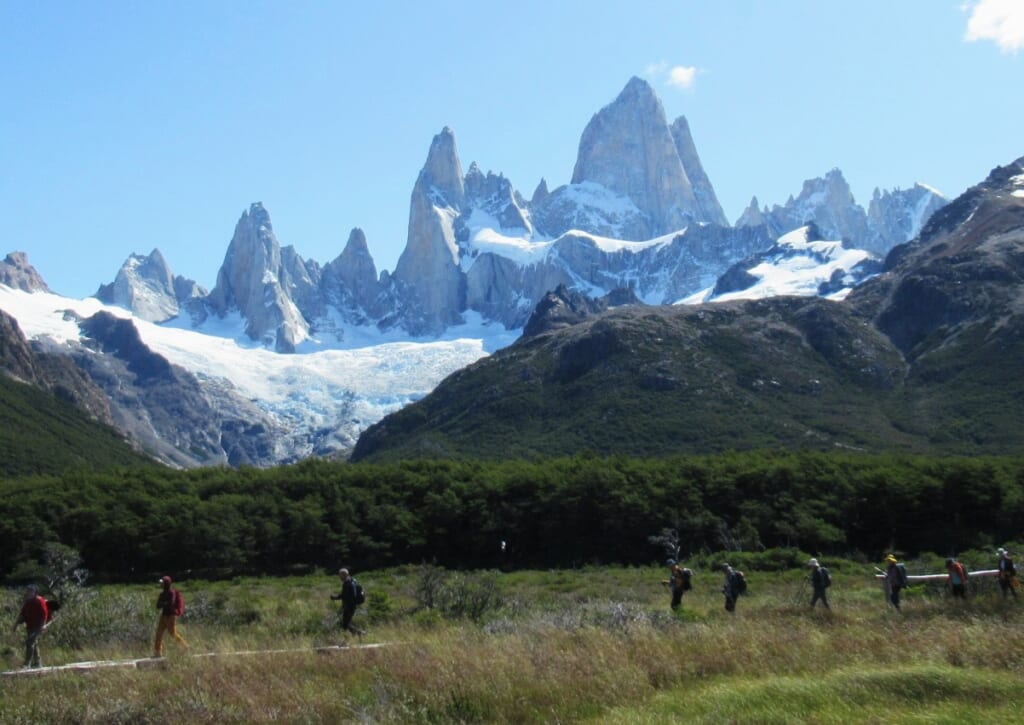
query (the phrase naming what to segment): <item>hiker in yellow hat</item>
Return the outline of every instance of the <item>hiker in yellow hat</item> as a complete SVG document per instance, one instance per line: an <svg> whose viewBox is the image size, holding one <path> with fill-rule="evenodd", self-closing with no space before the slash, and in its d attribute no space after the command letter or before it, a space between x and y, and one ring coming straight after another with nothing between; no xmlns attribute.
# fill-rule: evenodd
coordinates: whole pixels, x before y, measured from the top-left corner
<svg viewBox="0 0 1024 725"><path fill-rule="evenodd" d="M886 575L886 586L888 590L889 601L895 609L900 610L900 591L908 585L907 573L903 564L899 562L893 554L889 554L884 561L888 564Z"/></svg>

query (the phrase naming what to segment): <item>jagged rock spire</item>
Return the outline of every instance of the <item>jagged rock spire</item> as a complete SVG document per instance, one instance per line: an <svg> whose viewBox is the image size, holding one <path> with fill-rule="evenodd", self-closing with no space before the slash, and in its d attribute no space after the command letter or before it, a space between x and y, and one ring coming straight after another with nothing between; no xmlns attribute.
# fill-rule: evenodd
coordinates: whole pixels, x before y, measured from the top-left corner
<svg viewBox="0 0 1024 725"><path fill-rule="evenodd" d="M460 209L464 198L464 185L463 174L452 129L446 126L433 139L426 162L418 178L417 185L422 193L428 193L432 188L440 194L436 202L440 206L448 206Z"/></svg>
<svg viewBox="0 0 1024 725"><path fill-rule="evenodd" d="M700 216L700 208L680 157L661 102L647 82L634 76L614 101L594 115L581 137L572 183L593 182L630 199L649 219L649 237L680 229Z"/></svg>
<svg viewBox="0 0 1024 725"><path fill-rule="evenodd" d="M701 163L686 117L681 116L672 124L671 131L684 171L692 186L697 203L697 220L727 226L728 222L710 181Z"/></svg>
<svg viewBox="0 0 1024 725"><path fill-rule="evenodd" d="M247 321L246 333L251 338L274 346L278 351L291 352L297 343L308 335L308 324L294 302L289 291L292 276L282 263L282 250L274 233L268 212L259 201L243 213L237 224L214 288L210 295L210 304L221 317L236 308ZM299 260L292 260L294 266Z"/></svg>
<svg viewBox="0 0 1024 725"><path fill-rule="evenodd" d="M452 130L446 126L433 140L424 166L420 173L411 196L407 243L397 263L394 278L405 301L404 322L414 334L436 333L460 321L465 299L465 282L459 268L459 249L454 228L454 222L463 204L465 193L460 163Z"/></svg>

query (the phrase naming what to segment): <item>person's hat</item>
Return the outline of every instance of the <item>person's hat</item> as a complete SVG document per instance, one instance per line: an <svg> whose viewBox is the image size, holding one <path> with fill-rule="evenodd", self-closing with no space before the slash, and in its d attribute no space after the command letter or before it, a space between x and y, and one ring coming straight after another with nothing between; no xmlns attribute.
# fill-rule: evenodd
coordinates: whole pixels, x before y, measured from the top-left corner
<svg viewBox="0 0 1024 725"><path fill-rule="evenodd" d="M817 559L816 558L812 558L808 561L808 565L813 566L818 566L819 564Z"/></svg>
<svg viewBox="0 0 1024 725"><path fill-rule="evenodd" d="M670 566L673 566L677 564L676 560L669 558L666 563Z"/></svg>
<svg viewBox="0 0 1024 725"><path fill-rule="evenodd" d="M170 576L169 576L164 575L159 581L159 583L168 585L172 583L172 580Z"/></svg>
<svg viewBox="0 0 1024 725"><path fill-rule="evenodd" d="M727 569L731 568L729 563L723 563L722 567L725 569Z"/></svg>
<svg viewBox="0 0 1024 725"><path fill-rule="evenodd" d="M1007 550L1004 548L1000 548L997 550L997 554L1002 555L1007 553Z"/></svg>
<svg viewBox="0 0 1024 725"><path fill-rule="evenodd" d="M946 559L945 562L948 565L950 565L954 563L954 558L950 557Z"/></svg>
<svg viewBox="0 0 1024 725"><path fill-rule="evenodd" d="M885 561L888 563L897 563L897 560L894 555L890 554L886 557Z"/></svg>

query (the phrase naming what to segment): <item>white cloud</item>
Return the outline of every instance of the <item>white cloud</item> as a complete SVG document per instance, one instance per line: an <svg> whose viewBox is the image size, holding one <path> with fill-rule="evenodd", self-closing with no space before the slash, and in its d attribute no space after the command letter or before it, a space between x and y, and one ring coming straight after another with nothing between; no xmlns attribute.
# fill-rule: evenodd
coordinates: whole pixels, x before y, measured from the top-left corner
<svg viewBox="0 0 1024 725"><path fill-rule="evenodd" d="M667 82L671 86L686 89L691 89L695 82L698 69L692 66L676 66L670 69Z"/></svg>
<svg viewBox="0 0 1024 725"><path fill-rule="evenodd" d="M1003 52L1014 53L1024 48L1024 3L1019 0L978 0L974 2L967 2L961 7L970 12L965 37L966 41L990 40L996 43Z"/></svg>
<svg viewBox="0 0 1024 725"><path fill-rule="evenodd" d="M696 66L671 66L665 61L649 64L646 70L646 75L655 79L667 86L684 90L693 90L697 75L701 72Z"/></svg>

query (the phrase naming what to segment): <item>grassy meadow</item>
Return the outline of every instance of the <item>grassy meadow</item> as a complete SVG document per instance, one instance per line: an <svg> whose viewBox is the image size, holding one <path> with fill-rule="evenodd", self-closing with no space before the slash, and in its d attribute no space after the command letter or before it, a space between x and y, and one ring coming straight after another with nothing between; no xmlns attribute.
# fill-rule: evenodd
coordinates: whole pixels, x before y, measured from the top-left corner
<svg viewBox="0 0 1024 725"><path fill-rule="evenodd" d="M335 626L337 579L328 575L180 582L188 607L180 625L192 648L186 654L167 641L164 666L0 678L0 722L87 722L122 723L287 721L296 722L758 722L1003 722L1017 719L1024 676L1023 602L1003 601L992 581L982 581L967 603L952 601L940 585L917 586L905 594L903 612L888 610L870 564L826 560L833 573L832 611L810 610L804 570L747 571L750 589L732 615L724 611L718 571L700 567L678 613L670 612L661 567L586 567L572 570L452 572L425 565L356 573L370 597L355 620L368 634L349 643L393 643L387 647L317 653L311 648L343 640ZM78 590L46 634L41 645L44 665L148 656L156 622L154 585L109 585ZM23 630L10 633L20 595L9 589L2 593L0 665L9 670L20 666ZM935 570L936 561L910 564L911 573ZM205 652L236 653L217 657L188 657ZM293 650L268 654L244 654L256 650Z"/></svg>

